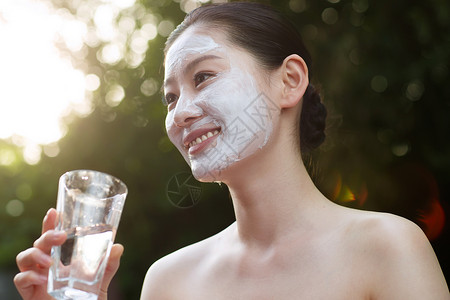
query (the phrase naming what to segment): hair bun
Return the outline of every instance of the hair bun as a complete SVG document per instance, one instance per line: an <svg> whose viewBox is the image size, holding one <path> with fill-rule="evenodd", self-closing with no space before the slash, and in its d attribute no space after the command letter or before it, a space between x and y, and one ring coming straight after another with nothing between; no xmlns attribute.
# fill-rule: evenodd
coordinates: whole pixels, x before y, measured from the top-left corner
<svg viewBox="0 0 450 300"><path fill-rule="evenodd" d="M325 138L325 130L327 111L325 106L321 101L320 95L312 85L310 84L306 90L303 99L303 103L300 120L300 145L302 153L310 152L322 144Z"/></svg>

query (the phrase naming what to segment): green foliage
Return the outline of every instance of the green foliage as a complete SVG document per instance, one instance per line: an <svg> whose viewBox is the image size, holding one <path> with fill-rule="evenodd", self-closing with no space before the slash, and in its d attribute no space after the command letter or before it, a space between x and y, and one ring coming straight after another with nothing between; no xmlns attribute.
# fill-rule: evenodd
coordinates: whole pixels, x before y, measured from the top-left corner
<svg viewBox="0 0 450 300"><path fill-rule="evenodd" d="M450 100L449 71L450 39L450 2L443 0L426 1L312 0L269 1L288 16L300 30L314 59L314 84L319 87L329 112L327 141L318 153L314 153L318 168L317 185L333 200L349 206L391 212L402 215L424 226L419 218L430 213L430 202L439 199L448 213L450 166ZM128 186L129 192L117 238L126 248L116 282L124 299L137 299L146 269L158 258L181 247L213 234L233 221L233 212L226 188L211 184L201 184L202 192L200 203L189 210L176 208L167 199L166 190L169 179L180 171L189 171L185 162L167 138L164 127L165 109L158 91L163 79L162 69L163 59L162 50L165 38L160 34L149 41L144 61L133 66L125 59L111 65L97 59L105 41L91 47L85 45L86 59L73 58L75 65L87 74L95 74L101 79L101 86L93 95L95 109L89 116L72 120L67 134L58 144L61 153L55 157L43 157L38 165L30 166L21 161L19 148L5 141L0 142L0 266L12 268L16 254L31 245L33 240L39 236L41 220L48 208L55 205L58 178L64 171L75 169L94 169L110 173L122 179ZM177 25L185 15L180 6L190 1L142 0L120 12L116 19L118 23L128 16L136 21L134 31L145 25L146 16L153 16L156 26L166 19ZM443 242L448 235L448 224L434 245L444 270L448 273L448 247ZM112 86L122 86L126 96L117 107L107 101ZM23 203L23 212L18 218L7 213L5 208L14 198ZM65 8L76 16L79 1L53 0L55 7ZM127 52L132 53L130 33ZM87 20L88 26L94 26L93 20ZM93 5L97 1L84 1ZM435 193L434 184L440 189Z"/></svg>

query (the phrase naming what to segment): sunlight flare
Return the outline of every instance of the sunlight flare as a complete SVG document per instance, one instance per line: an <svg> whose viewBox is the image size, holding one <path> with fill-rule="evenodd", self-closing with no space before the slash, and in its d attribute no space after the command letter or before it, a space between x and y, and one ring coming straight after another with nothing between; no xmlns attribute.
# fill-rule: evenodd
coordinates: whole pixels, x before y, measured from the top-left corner
<svg viewBox="0 0 450 300"><path fill-rule="evenodd" d="M70 113L73 107L85 106L85 87L86 79L84 73L74 68L68 58L62 56L54 44L58 28L68 28L64 25L64 20L59 16L52 13L51 9L42 2L27 0L2 0L0 4L0 39L2 43L0 50L0 81L2 85L0 92L0 138L5 139L15 136L19 136L29 144L39 145L52 143L60 139L65 133L65 128L61 121L62 117ZM72 46L79 48L80 44L72 40ZM71 29L72 34L77 29Z"/></svg>

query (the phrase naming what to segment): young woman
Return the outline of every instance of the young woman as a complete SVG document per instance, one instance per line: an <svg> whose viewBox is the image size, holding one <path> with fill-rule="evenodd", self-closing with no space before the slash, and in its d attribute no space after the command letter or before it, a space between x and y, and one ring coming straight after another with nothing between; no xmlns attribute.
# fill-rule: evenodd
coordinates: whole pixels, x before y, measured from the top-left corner
<svg viewBox="0 0 450 300"><path fill-rule="evenodd" d="M237 2L203 7L192 12L168 39L166 47L164 93L168 108L166 126L169 137L189 164L195 177L201 181L221 181L229 186L237 221L215 236L179 250L159 260L151 266L144 281L141 299L356 299L450 299L446 283L433 250L421 230L411 222L393 215L354 210L336 205L324 197L313 184L303 164L302 156L322 142L326 112L310 81L310 58L298 34L278 13L263 5ZM52 230L56 212L51 209L44 220L43 234L32 247L17 256L20 272L14 281L24 299L46 299L45 280L49 263L48 254L52 245L61 244L66 237ZM118 267L122 247L114 245L103 287L104 292ZM107 299L105 291L100 299Z"/></svg>

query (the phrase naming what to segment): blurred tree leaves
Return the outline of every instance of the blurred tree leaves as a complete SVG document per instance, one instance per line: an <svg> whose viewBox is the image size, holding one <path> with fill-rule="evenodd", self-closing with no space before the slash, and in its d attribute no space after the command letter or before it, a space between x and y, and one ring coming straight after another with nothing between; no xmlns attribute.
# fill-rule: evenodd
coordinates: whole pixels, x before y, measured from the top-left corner
<svg viewBox="0 0 450 300"><path fill-rule="evenodd" d="M125 253L116 283L123 299L138 299L143 278L149 265L163 255L215 233L233 221L233 213L226 187L203 183L200 204L190 209L180 209L171 205L166 196L167 183L177 172L189 170L185 162L167 138L164 127L165 108L159 91L163 78L163 49L166 36L183 18L186 11L200 4L194 1L146 0L137 1L51 0L58 11L86 24L88 34L81 48L74 52L62 39L59 45L62 51L71 57L75 66L84 72L98 77L101 86L90 94L94 105L92 113L84 117L72 117L67 135L58 143L59 153L56 157L43 156L39 164L31 166L22 161L20 148L0 139L0 266L12 268L16 253L30 246L40 233L41 220L48 208L55 206L58 177L66 171L73 169L95 169L110 173L124 180L130 191L116 241L125 244ZM319 87L330 112L327 141L315 156L317 160L317 183L324 193L335 201L348 206L392 212L406 217L424 226L423 217L434 218L431 204L439 200L448 216L449 209L450 151L450 100L449 71L450 39L450 2L443 0L422 1L316 0L266 1L285 13L300 30L314 58L314 84ZM449 271L448 245L443 241L449 237L448 223L434 245L446 275ZM113 32L100 32L98 26L107 19ZM23 211L16 218L10 211L20 212L20 204Z"/></svg>

